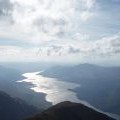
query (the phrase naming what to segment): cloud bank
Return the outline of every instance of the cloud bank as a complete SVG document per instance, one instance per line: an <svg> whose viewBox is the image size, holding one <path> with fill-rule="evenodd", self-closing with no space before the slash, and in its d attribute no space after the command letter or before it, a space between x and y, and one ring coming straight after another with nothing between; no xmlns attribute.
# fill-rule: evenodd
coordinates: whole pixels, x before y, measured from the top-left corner
<svg viewBox="0 0 120 120"><path fill-rule="evenodd" d="M116 11L110 8L112 5L119 11L119 7L117 7L118 2L114 1L115 0L110 0L108 5L105 1L89 0L31 0L0 0L0 52L1 60L15 60L19 57L23 58L23 60L42 60L49 59L54 60L54 57L59 60L68 59L78 59L78 61L83 58L97 57L101 58L106 57L111 57L116 56L117 59L119 59L120 51L120 34L118 20L115 18L120 18L119 15L116 17L115 15ZM109 13L113 14L114 18L113 19Z"/></svg>

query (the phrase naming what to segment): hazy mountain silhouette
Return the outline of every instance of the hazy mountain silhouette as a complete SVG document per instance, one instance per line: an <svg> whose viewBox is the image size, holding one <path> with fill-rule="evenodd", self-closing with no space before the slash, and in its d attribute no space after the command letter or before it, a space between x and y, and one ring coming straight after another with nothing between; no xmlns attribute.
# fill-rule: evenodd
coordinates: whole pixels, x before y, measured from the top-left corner
<svg viewBox="0 0 120 120"><path fill-rule="evenodd" d="M94 80L95 79L99 79L106 78L108 80L109 78L109 82L112 78L113 79L119 80L120 72L120 67L105 67L89 64L79 64L81 65L71 66L55 66L42 72L42 75L49 77L54 77L62 79L60 78L62 78L66 80L68 79L70 81L75 82L79 82L84 79L84 80L86 79L90 79ZM70 78L69 76L70 74Z"/></svg>
<svg viewBox="0 0 120 120"><path fill-rule="evenodd" d="M111 118L104 114L98 112L81 104L79 103L63 102L61 103L60 103L56 105L41 113L33 117L26 119L27 120L115 120Z"/></svg>
<svg viewBox="0 0 120 120"><path fill-rule="evenodd" d="M13 98L11 97L7 94L1 91L0 92L0 120L21 120L28 116L30 116L36 113L37 113L37 109L33 107L28 105L23 101L17 98Z"/></svg>
<svg viewBox="0 0 120 120"><path fill-rule="evenodd" d="M21 75L21 72L17 70L5 67L1 66L0 67L0 90L6 91L10 91L8 92L13 91L12 88L14 88L16 86L16 82L14 81L16 81L23 78Z"/></svg>

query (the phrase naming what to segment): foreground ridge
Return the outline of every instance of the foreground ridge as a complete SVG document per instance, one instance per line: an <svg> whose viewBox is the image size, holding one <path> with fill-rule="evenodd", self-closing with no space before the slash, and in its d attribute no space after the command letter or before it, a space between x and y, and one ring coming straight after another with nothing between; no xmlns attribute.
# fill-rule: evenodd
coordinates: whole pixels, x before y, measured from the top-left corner
<svg viewBox="0 0 120 120"><path fill-rule="evenodd" d="M116 120L112 118L111 118L108 116L102 113L96 111L82 104L78 103L74 103L67 101L60 103L52 107L37 115L33 117L25 119L26 120Z"/></svg>

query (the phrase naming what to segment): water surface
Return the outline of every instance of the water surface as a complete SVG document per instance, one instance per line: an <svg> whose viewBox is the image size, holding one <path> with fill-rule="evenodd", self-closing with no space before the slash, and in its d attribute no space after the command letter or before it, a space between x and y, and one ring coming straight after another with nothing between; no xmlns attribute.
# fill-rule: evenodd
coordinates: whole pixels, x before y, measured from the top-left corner
<svg viewBox="0 0 120 120"><path fill-rule="evenodd" d="M37 75L41 72L36 72L32 73L26 73L22 75L26 78L28 78L17 82L25 82L32 83L33 85L33 86L29 88L33 90L36 92L45 93L46 95L46 101L51 102L53 103L51 104L55 104L63 101L67 101L80 102L80 100L76 97L76 93L71 90L73 90L77 87L80 87L80 85L72 83L60 81L56 80L58 79L44 77L41 75Z"/></svg>
<svg viewBox="0 0 120 120"><path fill-rule="evenodd" d="M32 86L30 86L30 89L34 91L39 93L43 93L46 94L46 101L51 102L53 105L59 103L63 101L69 101L74 102L81 103L100 112L103 113L104 113L115 118L117 118L117 120L120 120L119 116L109 113L104 112L95 108L87 102L79 99L77 98L77 94L73 91L75 88L80 87L80 85L73 83L61 81L58 81L58 80L54 78L50 78L44 77L38 73L41 73L39 72L33 72L31 73L25 73L21 76L24 76L26 79L18 81L19 82L23 82L32 83Z"/></svg>

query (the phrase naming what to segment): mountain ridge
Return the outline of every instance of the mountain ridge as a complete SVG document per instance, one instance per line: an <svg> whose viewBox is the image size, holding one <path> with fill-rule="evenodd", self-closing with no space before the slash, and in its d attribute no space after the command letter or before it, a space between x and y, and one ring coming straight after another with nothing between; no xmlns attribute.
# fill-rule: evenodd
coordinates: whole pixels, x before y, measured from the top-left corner
<svg viewBox="0 0 120 120"><path fill-rule="evenodd" d="M2 91L0 91L0 120L21 120L28 116L32 115L38 112L38 110L34 107L29 105L25 102L22 100L18 98L14 98L9 95L6 93Z"/></svg>
<svg viewBox="0 0 120 120"><path fill-rule="evenodd" d="M78 103L74 103L67 101L60 103L48 109L41 113L36 115L36 116L30 118L24 119L27 120L116 120L102 113L96 111L88 107L83 105L83 104Z"/></svg>

